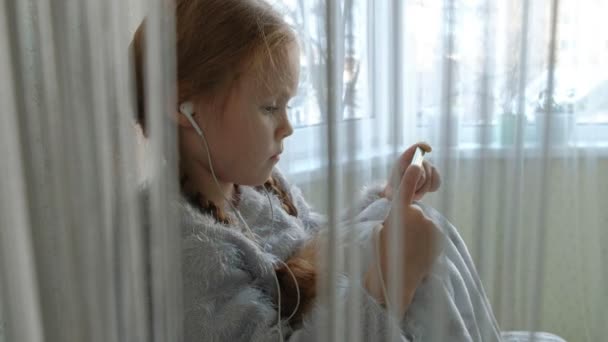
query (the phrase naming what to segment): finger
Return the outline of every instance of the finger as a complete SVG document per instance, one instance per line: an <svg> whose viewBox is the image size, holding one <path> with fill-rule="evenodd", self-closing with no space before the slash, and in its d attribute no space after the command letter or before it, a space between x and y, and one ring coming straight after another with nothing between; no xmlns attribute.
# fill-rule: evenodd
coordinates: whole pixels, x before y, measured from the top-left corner
<svg viewBox="0 0 608 342"><path fill-rule="evenodd" d="M429 191L432 192L437 191L439 188L441 184L441 177L438 171L435 167L432 167L431 178L430 187Z"/></svg>
<svg viewBox="0 0 608 342"><path fill-rule="evenodd" d="M415 194L414 200L417 201L421 200L426 193L430 191L430 186L431 182L432 181L427 178L428 179L424 182L419 182L423 185L420 185Z"/></svg>
<svg viewBox="0 0 608 342"><path fill-rule="evenodd" d="M402 178L399 190L399 198L407 205L411 204L414 200L416 192L416 188L420 178L423 173L423 169L419 166L415 165L410 165L406 170Z"/></svg>
<svg viewBox="0 0 608 342"><path fill-rule="evenodd" d="M425 183L418 188L417 193L418 194L420 193L433 192L438 190L441 184L441 178L439 173L435 167L429 162L425 160L424 162L425 172Z"/></svg>
<svg viewBox="0 0 608 342"><path fill-rule="evenodd" d="M393 196L392 191L392 186L386 186L383 192L383 196L389 200L392 200Z"/></svg>
<svg viewBox="0 0 608 342"><path fill-rule="evenodd" d="M428 162L424 160L422 166L424 171L422 176L417 186L417 193L423 192L427 192L430 187L430 183L432 174L432 165Z"/></svg>
<svg viewBox="0 0 608 342"><path fill-rule="evenodd" d="M432 151L431 147L428 143L424 142L418 142L407 149L403 152L399 159L399 170L402 174L406 168L411 164L415 153L417 148L420 147L426 154Z"/></svg>
<svg viewBox="0 0 608 342"><path fill-rule="evenodd" d="M404 151L400 157L398 162L399 166L399 172L402 173L404 172L406 168L410 165L413 159L415 153L418 146L417 145L413 145Z"/></svg>

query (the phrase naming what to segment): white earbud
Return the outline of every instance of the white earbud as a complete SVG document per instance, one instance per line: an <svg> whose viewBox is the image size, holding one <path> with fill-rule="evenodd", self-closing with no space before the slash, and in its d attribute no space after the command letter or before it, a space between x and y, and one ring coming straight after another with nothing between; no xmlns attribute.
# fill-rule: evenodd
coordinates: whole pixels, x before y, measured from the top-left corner
<svg viewBox="0 0 608 342"><path fill-rule="evenodd" d="M202 137L203 133L201 129L198 125L193 118L193 106L191 102L182 102L184 103L180 104L179 109L180 113L184 115L189 121L192 125L196 132Z"/></svg>
<svg viewBox="0 0 608 342"><path fill-rule="evenodd" d="M180 104L179 109L181 113L188 117L192 116L193 112L193 107L191 102L184 102Z"/></svg>

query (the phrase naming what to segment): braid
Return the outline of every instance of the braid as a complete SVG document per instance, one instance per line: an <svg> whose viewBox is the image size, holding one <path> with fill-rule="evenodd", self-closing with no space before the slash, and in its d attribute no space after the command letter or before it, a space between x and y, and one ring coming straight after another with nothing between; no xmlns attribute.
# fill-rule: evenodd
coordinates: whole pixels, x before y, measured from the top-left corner
<svg viewBox="0 0 608 342"><path fill-rule="evenodd" d="M209 211L212 215L217 221L227 225L233 224L234 223L230 217L226 215L226 213L220 208L210 201L206 201L208 205Z"/></svg>
<svg viewBox="0 0 608 342"><path fill-rule="evenodd" d="M225 211L214 203L208 200L204 199L200 193L197 193L189 198L190 202L202 212L213 216L218 222L229 225L234 223L233 219L225 213ZM296 217L298 214L297 210L286 190L282 188L278 182L271 176L263 185L266 190L275 194L281 202L282 208L290 215ZM235 203L240 202L240 188L235 183ZM182 187L187 180L187 177L182 177L181 181Z"/></svg>
<svg viewBox="0 0 608 342"><path fill-rule="evenodd" d="M224 210L219 207L213 202L203 198L199 191L193 195L188 197L187 197L190 203L200 211L205 214L208 214L214 217L216 221L226 225L230 225L235 223L232 218L225 213ZM240 200L240 189L235 183L234 188L234 203L238 203Z"/></svg>
<svg viewBox="0 0 608 342"><path fill-rule="evenodd" d="M317 268L316 252L318 248L317 240L313 239L307 243L288 259L285 264L275 268L276 275L279 282L281 299L281 311L284 319L296 308L298 293L300 293L300 305L290 323L295 327L301 326L304 316L311 308L317 295ZM194 206L204 213L212 215L216 221L228 225L234 224L233 219L211 201L205 199L198 192L192 196L187 197ZM290 215L296 217L298 212L288 192L271 176L263 185L264 189L275 194L279 198L282 208ZM240 189L235 183L234 202L240 202ZM183 186L187 180L185 176L179 181ZM296 278L296 282L292 280L292 275Z"/></svg>
<svg viewBox="0 0 608 342"><path fill-rule="evenodd" d="M310 310L317 295L317 267L316 252L318 249L318 241L315 239L309 241L293 255L286 260L286 264L274 269L281 288L281 308L282 316L286 317L292 313L296 307L297 300L299 291L300 297L300 305L289 323L295 327L301 327L304 315ZM271 191L277 195L281 201L282 207L289 215L297 216L298 212L289 195L272 176L264 183L265 189ZM296 282L293 281L292 275L296 278Z"/></svg>
<svg viewBox="0 0 608 342"><path fill-rule="evenodd" d="M289 215L296 217L298 214L297 210L291 199L289 195L278 183L275 179L271 176L264 184L265 189L272 192L280 199L282 207Z"/></svg>

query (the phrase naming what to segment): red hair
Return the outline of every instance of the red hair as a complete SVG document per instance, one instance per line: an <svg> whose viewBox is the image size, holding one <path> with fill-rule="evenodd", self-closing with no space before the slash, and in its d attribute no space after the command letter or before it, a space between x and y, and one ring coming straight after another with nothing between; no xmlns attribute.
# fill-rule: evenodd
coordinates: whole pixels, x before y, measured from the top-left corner
<svg viewBox="0 0 608 342"><path fill-rule="evenodd" d="M175 0L177 87L177 104L202 95L213 99L228 90L239 74L247 70L255 70L262 76L267 74L268 69L278 69L288 62L287 53L296 41L295 32L270 5L262 0ZM146 134L146 129L144 57L145 19L135 32L131 45L133 56L136 89L137 107L136 120ZM260 77L260 82L265 82L265 77Z"/></svg>

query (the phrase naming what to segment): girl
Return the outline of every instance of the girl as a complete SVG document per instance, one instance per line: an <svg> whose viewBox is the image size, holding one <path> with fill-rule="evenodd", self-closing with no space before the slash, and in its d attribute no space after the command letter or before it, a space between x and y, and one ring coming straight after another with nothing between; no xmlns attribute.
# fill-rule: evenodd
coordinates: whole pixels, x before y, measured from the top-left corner
<svg viewBox="0 0 608 342"><path fill-rule="evenodd" d="M321 262L316 264L317 240L322 238L323 219L312 211L296 187L291 186L275 166L283 150L283 140L294 133L287 116L287 103L296 91L299 74L299 50L294 32L270 6L261 0L176 0L175 8L177 41L177 100L174 113L167 113L178 128L179 167L182 196L180 207L183 254L183 273L186 341L274 341L282 339L293 341L314 341L318 331L326 329L328 309L315 300L315 285ZM361 338L366 341L384 340L391 325L403 333L402 339L422 338L432 330L432 318L427 316L428 293L448 281L453 289L444 299L450 326L450 341L480 340L478 325L491 332L486 341L499 340L496 325L467 253L453 227L432 210L413 203L427 192L437 190L441 181L434 167L427 162L421 167L410 165L416 145L402 154L387 187L368 189L353 218L343 225L361 234L359 244L369 265L362 280L343 275L338 291L341 308L345 310L354 290L361 306ZM400 316L395 320L387 314L383 287L388 266L387 239L392 228L403 230L403 259L402 297L391 302ZM439 253L439 239L448 235L452 252L461 258L457 267L466 269L463 280L441 279L435 288L429 272ZM142 23L132 41L138 98L137 121L146 133L146 115L143 94L143 45L145 28ZM465 319L454 296L479 298L480 307L467 308ZM399 220L386 219L395 214Z"/></svg>

